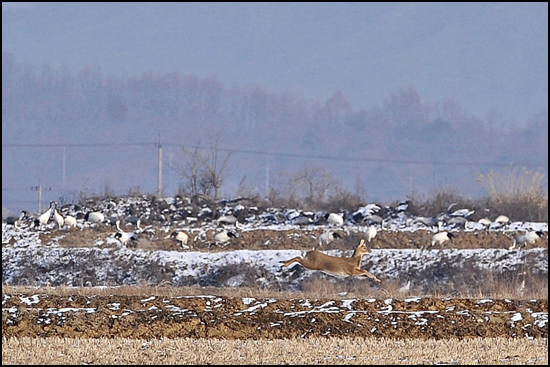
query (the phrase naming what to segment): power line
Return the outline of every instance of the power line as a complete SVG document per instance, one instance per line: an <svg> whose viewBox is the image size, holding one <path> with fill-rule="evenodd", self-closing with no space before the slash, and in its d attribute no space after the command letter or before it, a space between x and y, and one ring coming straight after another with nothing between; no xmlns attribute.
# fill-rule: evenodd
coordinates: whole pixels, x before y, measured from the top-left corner
<svg viewBox="0 0 550 367"><path fill-rule="evenodd" d="M56 148L65 147L90 147L113 146L145 146L150 145L154 146L156 143L150 142L152 143L143 142L139 143L82 143L74 144L76 143L65 144L61 144L57 143L53 144L2 144L2 148L6 147L7 148L41 148L52 147Z"/></svg>
<svg viewBox="0 0 550 367"><path fill-rule="evenodd" d="M400 164L438 166L456 166L475 167L479 166L506 167L511 163L486 162L444 161L407 160L399 159L367 158L351 157L339 157L326 155L312 154L306 154L283 152L272 152L260 150L217 148L218 151L243 154L252 154L264 156L271 156L291 158L298 158L317 159L338 161L361 162ZM159 147L161 142L137 142L135 143L102 143L62 144L58 143L46 144L3 144L2 147L11 148L44 148L81 147L145 146ZM521 166L533 168L541 168L546 167L546 163L515 163L514 166ZM185 144L169 143L162 143L163 146L182 146ZM206 149L210 150L212 148L202 147L198 149Z"/></svg>

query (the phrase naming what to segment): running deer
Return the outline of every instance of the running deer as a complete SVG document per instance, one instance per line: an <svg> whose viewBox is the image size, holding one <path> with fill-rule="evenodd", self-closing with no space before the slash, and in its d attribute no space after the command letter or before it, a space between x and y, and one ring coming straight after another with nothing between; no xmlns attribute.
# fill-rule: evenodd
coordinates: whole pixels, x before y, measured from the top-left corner
<svg viewBox="0 0 550 367"><path fill-rule="evenodd" d="M284 261L279 261L282 263L282 267L287 267L296 262L310 270L318 270L330 275L341 277L356 277L365 276L377 282L381 281L374 275L368 271L360 268L363 256L369 252L364 239L362 239L351 257L339 257L331 256L316 250L309 250L302 259L300 256Z"/></svg>

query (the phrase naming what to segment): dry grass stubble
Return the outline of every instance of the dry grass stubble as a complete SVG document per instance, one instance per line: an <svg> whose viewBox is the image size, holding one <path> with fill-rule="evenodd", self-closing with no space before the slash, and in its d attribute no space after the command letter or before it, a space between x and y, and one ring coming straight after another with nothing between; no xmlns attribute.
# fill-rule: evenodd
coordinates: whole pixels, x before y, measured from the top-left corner
<svg viewBox="0 0 550 367"><path fill-rule="evenodd" d="M114 339L26 338L2 338L2 364L161 364L165 365L204 364L366 364L406 365L433 364L506 365L548 365L548 339L510 339L478 338L458 340L395 340L383 338L313 338L282 340L232 340L183 338L179 339L144 340L120 338Z"/></svg>

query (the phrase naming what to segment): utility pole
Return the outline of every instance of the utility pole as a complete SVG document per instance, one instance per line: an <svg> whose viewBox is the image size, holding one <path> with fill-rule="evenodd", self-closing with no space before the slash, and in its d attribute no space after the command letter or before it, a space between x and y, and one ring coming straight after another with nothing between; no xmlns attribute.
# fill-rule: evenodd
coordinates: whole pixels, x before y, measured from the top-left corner
<svg viewBox="0 0 550 367"><path fill-rule="evenodd" d="M158 183L157 194L158 198L162 198L162 148L160 138L160 130L156 130L158 131L158 142L156 145L158 148Z"/></svg>
<svg viewBox="0 0 550 367"><path fill-rule="evenodd" d="M270 190L270 178L269 165L270 164L266 163L266 176L265 180L266 192L266 196L269 196Z"/></svg>
<svg viewBox="0 0 550 367"><path fill-rule="evenodd" d="M42 185L38 186L38 213L42 213L41 207L42 197Z"/></svg>
<svg viewBox="0 0 550 367"><path fill-rule="evenodd" d="M38 191L38 213L42 213L42 193L43 189L41 185L37 186L35 186L30 189L33 191ZM46 189L51 191L51 187L50 187Z"/></svg>
<svg viewBox="0 0 550 367"><path fill-rule="evenodd" d="M63 150L62 169L62 188L64 194L65 188L66 170L66 148L67 147L63 146Z"/></svg>

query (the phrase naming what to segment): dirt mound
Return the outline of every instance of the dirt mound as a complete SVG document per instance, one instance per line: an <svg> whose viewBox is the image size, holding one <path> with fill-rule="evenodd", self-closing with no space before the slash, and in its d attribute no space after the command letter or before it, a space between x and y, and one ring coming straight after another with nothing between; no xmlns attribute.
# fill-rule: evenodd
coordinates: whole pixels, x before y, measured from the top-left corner
<svg viewBox="0 0 550 367"><path fill-rule="evenodd" d="M342 238L336 239L328 244L319 245L319 237L323 232L324 228L312 228L276 230L268 229L254 229L238 231L238 236L222 246L214 245L214 238L215 230L198 231L200 230L188 231L189 237L188 244L192 250L203 251L224 251L241 249L258 250L296 249L301 250L310 249L314 247L324 250L336 249L345 250L354 249L361 239L366 237L362 227L352 227L345 230L336 230ZM58 244L63 247L100 247L115 246L109 243L108 238L113 237L116 231L108 227L98 229L73 230L64 232L54 231L40 235L43 245ZM494 231L459 231L454 233L454 238L441 246L435 245L436 249L440 248L477 249L497 248L506 249L511 246L513 233ZM371 248L390 249L416 249L429 247L434 232L427 230L418 230L414 231L379 231L374 239L367 245ZM169 238L169 232L163 231L160 227L155 229L155 234L142 233L138 241L131 242L129 246L137 249L152 250L184 251L176 240ZM527 245L526 248L539 247L548 248L548 237L544 236L535 243Z"/></svg>
<svg viewBox="0 0 550 367"><path fill-rule="evenodd" d="M3 294L3 337L75 337L174 338L178 337L240 339L283 339L316 336L339 337L343 336L434 339L480 337L530 338L548 338L548 301L532 301L412 298L404 300L386 299L350 299L332 300L255 298L247 297L238 298L214 296L153 296L149 297L129 295L105 296L63 296L43 294L28 295L16 294Z"/></svg>

